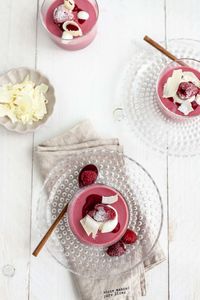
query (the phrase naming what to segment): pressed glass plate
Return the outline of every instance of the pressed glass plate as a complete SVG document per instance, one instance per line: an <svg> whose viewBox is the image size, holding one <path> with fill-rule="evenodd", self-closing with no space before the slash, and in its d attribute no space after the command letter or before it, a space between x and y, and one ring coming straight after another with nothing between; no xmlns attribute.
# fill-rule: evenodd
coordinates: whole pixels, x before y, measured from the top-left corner
<svg viewBox="0 0 200 300"><path fill-rule="evenodd" d="M169 155L182 156L190 156L200 154L200 117L180 121L174 120L166 116L161 110L158 104L156 92L156 83L160 73L170 60L149 45L146 45L143 41L143 44L139 43L135 43L133 54L124 71L121 78L117 97L118 107L115 111L115 115L116 119L121 118L125 120L132 131L142 140L156 150L163 153L168 153ZM167 45L168 50L175 54L177 58L193 58L200 61L200 42L192 40L178 39L169 41ZM191 67L195 68L195 63Z"/></svg>
<svg viewBox="0 0 200 300"><path fill-rule="evenodd" d="M105 184L114 188L122 194L128 205L130 218L128 227L136 231L138 235L138 239L136 243L132 245L128 245L126 253L120 257L111 257L107 255L105 251L107 248L91 246L81 243L72 232L69 226L67 214L57 227L47 244L48 250L57 261L72 272L86 277L99 278L103 278L106 274L113 275L128 271L136 266L148 257L157 242L161 230L163 217L161 197L158 189L153 179L142 166L133 160L117 152L109 150L87 150L78 155L68 156L65 160L60 162L50 173L46 180L40 196L38 207L37 220L40 233L40 237L45 233L67 202L72 201L74 194L79 190L78 183L78 175L83 166L90 164L95 164L99 171L97 183Z"/></svg>

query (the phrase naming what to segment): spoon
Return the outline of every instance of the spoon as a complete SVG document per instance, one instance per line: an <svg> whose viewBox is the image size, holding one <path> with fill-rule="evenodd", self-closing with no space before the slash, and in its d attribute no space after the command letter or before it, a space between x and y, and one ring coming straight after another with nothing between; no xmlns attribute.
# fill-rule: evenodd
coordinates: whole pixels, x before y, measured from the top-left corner
<svg viewBox="0 0 200 300"><path fill-rule="evenodd" d="M146 34L143 39L148 43L159 51L163 54L169 58L173 61L174 61L183 66L187 66L187 64L180 60L174 55L162 46L148 36Z"/></svg>
<svg viewBox="0 0 200 300"><path fill-rule="evenodd" d="M35 249L32 254L33 256L37 257L40 252L43 248L49 238L53 232L55 228L59 223L62 219L67 211L68 207L68 203L67 203L61 212L57 217L48 230L39 243ZM93 179L90 184L94 183L95 182L98 175L98 170L96 166L92 164L88 164L90 165L87 165L80 171L78 179L79 183L79 187L83 187L85 185L82 181L82 179L84 172L88 172L90 171L94 173L95 173Z"/></svg>

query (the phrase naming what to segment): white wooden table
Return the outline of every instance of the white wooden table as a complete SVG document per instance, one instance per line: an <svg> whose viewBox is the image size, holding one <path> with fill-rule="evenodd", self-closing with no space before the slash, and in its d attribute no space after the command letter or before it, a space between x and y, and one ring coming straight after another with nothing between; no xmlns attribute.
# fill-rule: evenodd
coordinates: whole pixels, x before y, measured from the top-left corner
<svg viewBox="0 0 200 300"><path fill-rule="evenodd" d="M89 118L94 122L99 133L105 136L118 136L125 147L126 153L143 165L153 176L160 189L164 204L164 225L161 237L161 243L167 257L166 261L147 274L148 294L144 299L149 300L200 300L200 257L199 253L200 205L199 195L200 173L200 157L186 158L177 158L160 155L148 148L135 137L129 137L127 132L116 128L112 115L112 110L117 81L127 57L127 53L134 39L141 40L145 33L158 40L181 37L200 39L200 1L194 0L99 0L100 10L99 30L96 40L86 49L76 52L65 52L53 44L45 34L38 19L39 1L21 0L0 0L0 64L2 73L13 67L24 66L38 69L48 76L56 90L57 103L54 114L47 124L34 134L20 135L12 133L0 127L0 300L74 300L79 298L73 287L69 273L54 261L45 249L37 259L31 256L31 252L36 244L35 214L37 201L42 182L33 159L33 148L43 140L61 132L83 118Z"/></svg>

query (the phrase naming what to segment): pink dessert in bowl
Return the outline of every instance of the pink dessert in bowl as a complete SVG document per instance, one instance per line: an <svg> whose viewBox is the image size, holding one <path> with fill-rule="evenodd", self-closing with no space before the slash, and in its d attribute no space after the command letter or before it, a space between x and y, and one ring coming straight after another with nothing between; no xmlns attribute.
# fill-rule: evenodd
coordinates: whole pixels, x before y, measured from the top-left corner
<svg viewBox="0 0 200 300"><path fill-rule="evenodd" d="M68 212L68 216L69 224L73 232L80 241L91 246L108 246L113 244L120 240L125 233L128 225L129 215L127 204L122 195L114 189L108 186L100 184L94 184L81 188L69 205Z"/></svg>
<svg viewBox="0 0 200 300"><path fill-rule="evenodd" d="M78 50L83 48L87 46L92 42L96 35L97 27L97 23L99 12L98 5L96 0L44 0L41 9L41 20L44 27L50 38L59 46L64 49L69 50Z"/></svg>
<svg viewBox="0 0 200 300"><path fill-rule="evenodd" d="M167 65L161 73L158 80L157 87L157 92L159 104L163 112L168 116L174 119L179 120L184 120L192 117L196 117L200 115L200 63L193 59L181 59L180 62L173 62Z"/></svg>

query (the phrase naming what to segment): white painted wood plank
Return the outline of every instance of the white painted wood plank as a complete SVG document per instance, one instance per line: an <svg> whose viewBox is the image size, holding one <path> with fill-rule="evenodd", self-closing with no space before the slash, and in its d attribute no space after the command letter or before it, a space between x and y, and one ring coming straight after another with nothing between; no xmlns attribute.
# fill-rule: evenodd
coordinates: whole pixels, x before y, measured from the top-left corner
<svg viewBox="0 0 200 300"><path fill-rule="evenodd" d="M32 135L20 135L6 131L4 128L0 128L0 163L1 167L0 178L0 200L1 204L0 215L0 299L5 300L28 300L29 270L30 244L30 222L31 200L31 180L32 158ZM35 60L35 27L36 1L31 3L25 0L16 1L12 0L0 1L0 9L1 13L0 24L0 57L1 73L15 67L23 65L34 68ZM5 276L6 270L5 265L12 265L15 270L14 277L9 277ZM7 269L7 275L10 270Z"/></svg>
<svg viewBox="0 0 200 300"><path fill-rule="evenodd" d="M179 160L170 158L169 175L170 223L170 253L169 257L170 269L170 288L171 300L179 299L188 300L188 299L195 300L199 300L200 257L199 254L199 238L198 240L200 226L199 213L200 209L199 194L200 162L199 158L179 159Z"/></svg>
<svg viewBox="0 0 200 300"><path fill-rule="evenodd" d="M199 240L198 240L200 224L199 215L200 206L199 197L199 186L200 166L200 158L198 156L190 158L169 158L169 213L170 217L169 222L170 235L169 256L170 278L170 300L198 300L200 293L199 286L200 270L199 245ZM200 21L199 16L200 2L196 0L189 1L183 0L167 0L167 38L173 38L184 37L188 38L199 39L199 35ZM176 26L173 25L176 21Z"/></svg>
<svg viewBox="0 0 200 300"><path fill-rule="evenodd" d="M159 155L145 147L137 138L128 134L127 129L118 130L114 123L112 112L116 87L120 74L127 60L127 55L131 47L132 41L137 38L141 39L146 34L154 33L154 38L164 40L164 1L156 0L153 5L151 1L133 1L129 0L123 1L110 0L109 3L104 0L99 1L101 14L99 22L99 30L96 40L88 48L77 52L66 52L60 49L49 40L40 26L38 37L38 69L45 73L49 77L56 89L57 102L54 114L47 124L35 135L35 146L47 138L61 132L84 118L90 118L101 135L106 136L120 136L120 140L125 146L126 153L141 163L152 175L156 181L162 194L165 208L167 200L166 181L167 183L166 157ZM31 265L31 293L30 300L57 299L61 300L68 299L73 300L78 299L72 286L68 272L62 268L44 251L38 259L32 258ZM167 263L164 263L148 274L148 294L145 300L168 300L168 282ZM37 198L41 182L36 168L34 169L33 219L35 219ZM167 224L165 215L164 227L161 239L162 245L167 255ZM36 244L35 228L33 226L32 246ZM122 26L126 28L125 33ZM159 277L159 287L157 283Z"/></svg>

